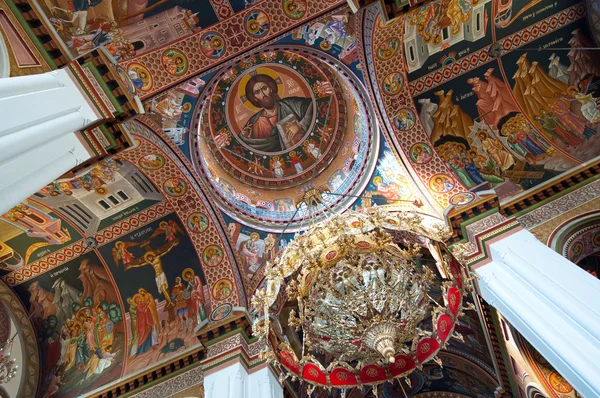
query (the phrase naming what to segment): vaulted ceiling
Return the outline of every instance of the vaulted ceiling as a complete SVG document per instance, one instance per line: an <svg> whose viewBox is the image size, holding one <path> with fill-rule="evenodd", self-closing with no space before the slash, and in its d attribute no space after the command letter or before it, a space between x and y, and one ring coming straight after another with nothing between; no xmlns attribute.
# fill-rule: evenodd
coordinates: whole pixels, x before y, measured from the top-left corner
<svg viewBox="0 0 600 398"><path fill-rule="evenodd" d="M92 2L85 14L65 13L69 5L61 0L39 3L66 50L73 56L103 44L126 70L143 101L147 114L123 125L136 146L84 170L51 183L0 218L0 274L33 314L43 364L41 390L56 390L56 397L72 397L97 389L199 345L195 332L238 312L254 313L249 301L262 279L262 268L306 223L307 209L296 206L303 193L315 187L325 191L326 205L316 214L382 207L394 210L412 209L441 220L445 211L467 205L493 188L506 201L598 155L600 116L596 104L599 69L586 52L576 47L594 47L594 33L585 20L597 18L595 8L587 15L584 3L568 0L550 3L520 0L432 1L384 25L376 5L353 15L342 1L264 0L252 3L235 0ZM492 396L494 383L474 383L469 375L481 373L481 380L495 377L484 333L476 318L464 321L465 343L448 350L448 367L415 373L411 394L443 390L471 396ZM394 397L393 385L384 393Z"/></svg>

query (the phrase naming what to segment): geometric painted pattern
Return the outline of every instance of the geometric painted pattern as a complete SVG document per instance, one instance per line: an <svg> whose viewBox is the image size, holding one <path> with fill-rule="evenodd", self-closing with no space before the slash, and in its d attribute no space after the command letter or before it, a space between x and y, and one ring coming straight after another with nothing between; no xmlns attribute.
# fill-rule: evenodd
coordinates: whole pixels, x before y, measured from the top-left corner
<svg viewBox="0 0 600 398"><path fill-rule="evenodd" d="M404 18L400 17L388 25L382 25L378 6L365 9L363 23L366 59L369 74L376 100L382 110L384 121L389 131L393 132L392 139L396 146L401 148L400 153L405 165L410 165L424 187L430 191L435 201L443 208L448 207L450 198L456 194L467 191L461 182L455 179L452 173L438 154L434 150L431 161L425 164L419 164L410 161L409 151L412 146L421 142L429 142L429 138L418 117L414 102L406 85L395 95L382 95L381 91L386 77L394 73L401 74L406 82L406 66L404 61L403 46L399 40L404 24ZM392 121L402 111L412 112L414 124L407 129L402 129Z"/></svg>
<svg viewBox="0 0 600 398"><path fill-rule="evenodd" d="M225 42L225 49L219 57L213 58L202 53L201 40L206 31L202 30L169 44L169 49L175 50L185 55L189 65L186 71L176 76L168 73L162 65L160 54L165 48L157 49L122 62L122 66L126 69L130 66L136 65L145 68L149 73L154 84L145 91L138 90L141 97L146 98L177 84L182 82L191 77L209 69L251 48L261 44L328 11L347 3L342 0L324 0L307 2L307 9L305 15L299 19L293 19L286 14L283 9L283 0L264 0L211 26L211 31L221 36ZM251 35L247 28L249 14L257 11L263 14L268 18L268 22L264 27L266 31L261 37Z"/></svg>

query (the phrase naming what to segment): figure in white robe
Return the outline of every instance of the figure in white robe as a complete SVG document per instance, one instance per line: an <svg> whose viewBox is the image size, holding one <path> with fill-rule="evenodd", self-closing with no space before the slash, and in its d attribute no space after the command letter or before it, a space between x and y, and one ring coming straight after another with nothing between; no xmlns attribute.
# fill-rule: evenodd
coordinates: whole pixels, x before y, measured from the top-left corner
<svg viewBox="0 0 600 398"><path fill-rule="evenodd" d="M553 52L549 58L549 62L550 61L548 70L549 70L548 75L566 84L570 83L569 82L569 78L568 67L560 63L560 57Z"/></svg>
<svg viewBox="0 0 600 398"><path fill-rule="evenodd" d="M62 323L71 318L73 314L73 303L79 303L81 292L68 284L66 282L61 276L53 283L54 297L53 302L57 311L56 315L60 323Z"/></svg>
<svg viewBox="0 0 600 398"><path fill-rule="evenodd" d="M438 108L437 104L431 102L430 98L426 98L420 99L418 101L421 107L420 110L419 117L428 135L430 136L433 130L435 123L432 116L434 115Z"/></svg>

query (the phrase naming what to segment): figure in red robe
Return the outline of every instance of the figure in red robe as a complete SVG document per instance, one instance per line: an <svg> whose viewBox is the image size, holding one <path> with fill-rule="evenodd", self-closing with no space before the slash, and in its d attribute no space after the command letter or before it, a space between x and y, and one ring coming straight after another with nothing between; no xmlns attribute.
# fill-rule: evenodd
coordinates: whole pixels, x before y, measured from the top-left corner
<svg viewBox="0 0 600 398"><path fill-rule="evenodd" d="M48 345L46 353L46 357L44 374L46 378L50 378L55 372L57 364L61 356L61 349L60 340L58 334L48 339Z"/></svg>
<svg viewBox="0 0 600 398"><path fill-rule="evenodd" d="M146 352L152 347L152 335L153 325L154 325L151 311L148 303L144 302L139 296L134 298L134 302L137 307L136 312L136 329L138 337L138 347L136 353L136 357Z"/></svg>

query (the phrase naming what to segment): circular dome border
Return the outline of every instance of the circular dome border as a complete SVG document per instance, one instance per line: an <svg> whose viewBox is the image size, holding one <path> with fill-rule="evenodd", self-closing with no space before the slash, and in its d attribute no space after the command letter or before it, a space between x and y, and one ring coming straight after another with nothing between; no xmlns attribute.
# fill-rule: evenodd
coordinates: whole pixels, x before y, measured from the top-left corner
<svg viewBox="0 0 600 398"><path fill-rule="evenodd" d="M211 99L206 105L200 127L204 132L205 142L219 165L234 179L260 189L274 190L301 185L309 175L319 173L329 166L343 139L348 115L344 100L333 72L320 66L314 60L294 52L282 50L266 50L254 54L242 61L232 65L212 80L210 86L204 90ZM288 116L275 122L275 126L257 123L262 120L267 123L267 107L259 108L258 97L250 98L248 86L255 78L253 85L261 84L271 90L271 105L275 106L275 95L279 103L275 117ZM302 164L300 170L285 167L287 159L297 158ZM328 139L319 139L320 132L327 133ZM290 133L290 128L297 128L296 133ZM261 137L252 137L258 133Z"/></svg>
<svg viewBox="0 0 600 398"><path fill-rule="evenodd" d="M354 117L363 116L358 119L366 145L358 145L358 151L347 176L343 183L324 196L325 206L312 213L318 220L325 217L327 211L338 213L347 209L356 201L356 197L366 188L377 164L377 157L380 147L380 134L377 118L362 81L345 65L336 58L311 47L283 45L270 45L227 64L208 81L193 113L190 130L197 133L191 135L190 143L192 159L195 169L208 185L212 187L211 194L220 209L236 221L270 232L279 232L285 228L289 233L304 229L309 215L305 208L293 208L278 212L267 206L253 203L242 194L227 192L213 179L209 165L205 161L201 147L201 133L203 114L206 105L211 99L212 88L232 67L233 63L241 63L262 53L279 51L294 52L304 56L312 57L336 72L336 76L354 92L348 94L360 109ZM305 182L305 187L314 188L310 180ZM302 195L295 195L294 200L299 199ZM348 111L352 116L352 109Z"/></svg>

